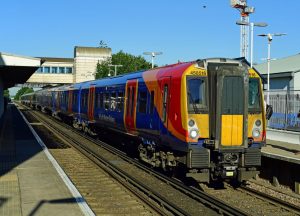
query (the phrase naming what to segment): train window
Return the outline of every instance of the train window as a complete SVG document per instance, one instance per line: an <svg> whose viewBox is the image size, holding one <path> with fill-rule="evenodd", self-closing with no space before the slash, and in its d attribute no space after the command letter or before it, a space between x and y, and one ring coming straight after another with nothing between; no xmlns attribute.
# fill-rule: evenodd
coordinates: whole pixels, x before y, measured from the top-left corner
<svg viewBox="0 0 300 216"><path fill-rule="evenodd" d="M85 96L85 105L87 108L88 104L88 93L86 93Z"/></svg>
<svg viewBox="0 0 300 216"><path fill-rule="evenodd" d="M244 81L242 77L236 76L225 76L224 78L223 85L221 103L221 114L225 114L229 115L236 114L243 114L244 108L244 99L243 95L244 89Z"/></svg>
<svg viewBox="0 0 300 216"><path fill-rule="evenodd" d="M148 113L153 114L154 110L154 91L151 91L150 98L150 112Z"/></svg>
<svg viewBox="0 0 300 216"><path fill-rule="evenodd" d="M104 108L104 102L103 93L100 93L100 107L99 105L100 108Z"/></svg>
<svg viewBox="0 0 300 216"><path fill-rule="evenodd" d="M109 93L105 93L104 96L104 107L107 111L109 108Z"/></svg>
<svg viewBox="0 0 300 216"><path fill-rule="evenodd" d="M96 103L95 101L96 107L96 108L100 108L100 93L96 93L96 98L95 96Z"/></svg>
<svg viewBox="0 0 300 216"><path fill-rule="evenodd" d="M114 111L115 109L116 111L116 107L117 106L116 102L117 104L116 99L116 92L112 92L111 94L110 109Z"/></svg>
<svg viewBox="0 0 300 216"><path fill-rule="evenodd" d="M85 101L84 97L84 94L81 94L81 107L85 106L84 105L84 99Z"/></svg>
<svg viewBox="0 0 300 216"><path fill-rule="evenodd" d="M147 97L147 93L146 91L142 91L140 92L139 93L139 104L138 108L139 106L138 112L141 113L146 113Z"/></svg>
<svg viewBox="0 0 300 216"><path fill-rule="evenodd" d="M73 104L74 106L77 102L77 94L75 92L73 95Z"/></svg>
<svg viewBox="0 0 300 216"><path fill-rule="evenodd" d="M120 112L123 110L124 97L124 93L122 92L118 92L117 103L117 111Z"/></svg>
<svg viewBox="0 0 300 216"><path fill-rule="evenodd" d="M206 93L206 79L204 78L191 76L187 76L187 99L188 112L191 113L200 113L202 110L207 108Z"/></svg>
<svg viewBox="0 0 300 216"><path fill-rule="evenodd" d="M163 114L162 112L163 118L163 122L166 122L167 116L167 105L168 99L167 101L168 95L168 85L166 84L164 85L163 98Z"/></svg>
<svg viewBox="0 0 300 216"><path fill-rule="evenodd" d="M252 109L259 110L260 108L260 91L259 84L260 86L259 79L255 78L250 78L249 81L249 91L248 102L248 106L250 110Z"/></svg>
<svg viewBox="0 0 300 216"><path fill-rule="evenodd" d="M69 97L68 93L65 93L65 104L68 104L68 100L69 98L68 95Z"/></svg>

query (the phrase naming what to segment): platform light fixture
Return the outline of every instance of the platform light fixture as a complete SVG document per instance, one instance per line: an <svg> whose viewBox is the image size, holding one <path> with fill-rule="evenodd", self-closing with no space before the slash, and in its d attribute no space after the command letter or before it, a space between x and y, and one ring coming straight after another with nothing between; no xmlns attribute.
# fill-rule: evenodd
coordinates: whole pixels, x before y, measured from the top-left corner
<svg viewBox="0 0 300 216"><path fill-rule="evenodd" d="M266 37L267 37L268 41L268 49L267 66L267 104L269 104L269 99L270 83L270 69L271 53L271 43L273 39L273 36L283 36L288 34L285 33L270 33L266 34L260 34L257 36Z"/></svg>
<svg viewBox="0 0 300 216"><path fill-rule="evenodd" d="M237 26L238 25L242 25L249 26L250 28L250 65L252 69L253 65L253 54L254 40L253 38L254 26L260 27L264 27L268 26L268 24L264 22L249 22L251 23L242 21L236 21Z"/></svg>
<svg viewBox="0 0 300 216"><path fill-rule="evenodd" d="M143 52L144 55L151 55L152 59L152 68L154 68L154 60L155 56L163 54L162 52Z"/></svg>
<svg viewBox="0 0 300 216"><path fill-rule="evenodd" d="M116 65L111 64L107 65L110 67L114 67L114 76L117 76L117 69L118 67L122 67L124 65ZM109 72L108 76L111 76L110 72L112 71L110 69Z"/></svg>

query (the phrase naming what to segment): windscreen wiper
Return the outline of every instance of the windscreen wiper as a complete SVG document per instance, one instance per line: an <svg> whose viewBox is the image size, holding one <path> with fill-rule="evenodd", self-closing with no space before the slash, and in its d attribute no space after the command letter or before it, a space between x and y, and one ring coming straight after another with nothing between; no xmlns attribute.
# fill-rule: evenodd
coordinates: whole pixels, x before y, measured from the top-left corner
<svg viewBox="0 0 300 216"><path fill-rule="evenodd" d="M199 111L195 102L190 92L188 91L189 98L192 102L192 104L195 114L199 113Z"/></svg>

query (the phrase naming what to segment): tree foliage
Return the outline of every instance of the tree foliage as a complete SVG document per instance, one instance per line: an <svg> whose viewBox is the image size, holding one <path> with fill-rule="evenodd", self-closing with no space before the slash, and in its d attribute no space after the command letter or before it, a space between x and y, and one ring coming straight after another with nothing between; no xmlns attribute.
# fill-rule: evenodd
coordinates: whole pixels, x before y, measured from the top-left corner
<svg viewBox="0 0 300 216"><path fill-rule="evenodd" d="M9 90L4 90L4 97L10 98Z"/></svg>
<svg viewBox="0 0 300 216"><path fill-rule="evenodd" d="M115 68L111 66L108 66L109 64L114 65L122 65L122 67L118 67L117 69L117 73L118 75L122 74L151 68L151 63L147 62L144 57L140 56L135 56L131 54L127 53L126 53L121 50L117 53L112 55L112 58L107 60L100 63L98 63L97 68L96 78L98 79L100 78L107 77L110 71L111 77L112 75L113 77Z"/></svg>
<svg viewBox="0 0 300 216"><path fill-rule="evenodd" d="M33 92L35 91L31 88L27 87L22 87L24 88L19 89L14 98L14 100L19 100L22 95Z"/></svg>

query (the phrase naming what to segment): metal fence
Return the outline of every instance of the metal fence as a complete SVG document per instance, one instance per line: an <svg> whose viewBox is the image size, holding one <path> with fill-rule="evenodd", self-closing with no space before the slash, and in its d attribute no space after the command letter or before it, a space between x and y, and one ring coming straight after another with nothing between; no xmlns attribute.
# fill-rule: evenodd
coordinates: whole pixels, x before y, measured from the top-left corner
<svg viewBox="0 0 300 216"><path fill-rule="evenodd" d="M269 102L271 106L272 104L273 110L273 114L271 118L268 123L269 128L282 129L296 131L300 131L300 90L298 91L270 91L269 94ZM265 101L267 96L267 92L265 92Z"/></svg>

